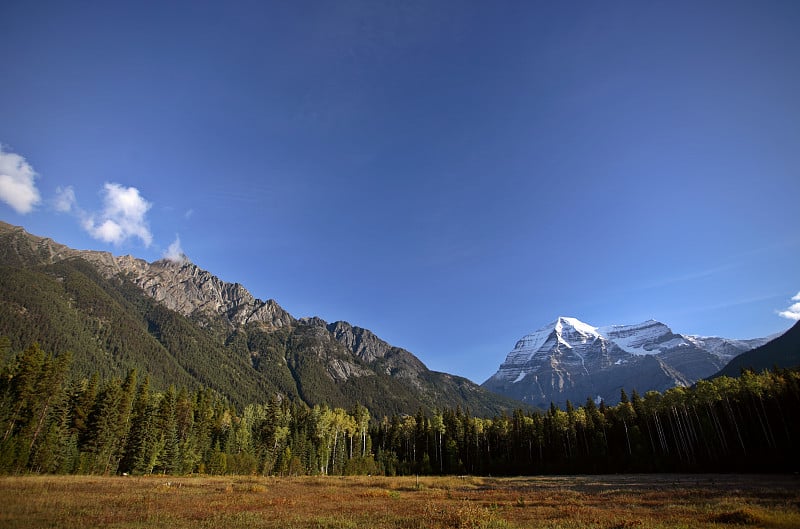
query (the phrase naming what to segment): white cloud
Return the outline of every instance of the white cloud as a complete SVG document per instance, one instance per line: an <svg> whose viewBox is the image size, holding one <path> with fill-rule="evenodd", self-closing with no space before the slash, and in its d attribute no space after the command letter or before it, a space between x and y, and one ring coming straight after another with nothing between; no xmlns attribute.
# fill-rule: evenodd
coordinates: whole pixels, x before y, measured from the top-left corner
<svg viewBox="0 0 800 529"><path fill-rule="evenodd" d="M163 258L179 264L186 264L189 260L182 249L179 236L176 233L176 238L170 245L164 253Z"/></svg>
<svg viewBox="0 0 800 529"><path fill-rule="evenodd" d="M4 201L19 213L24 214L31 212L35 206L39 204L41 200L39 192L35 184L36 173L23 157L15 153L4 151L0 144L0 200Z"/></svg>
<svg viewBox="0 0 800 529"><path fill-rule="evenodd" d="M65 188L58 187L56 190L56 197L54 200L53 204L57 212L67 213L71 212L77 208L76 196L72 186L68 186Z"/></svg>
<svg viewBox="0 0 800 529"><path fill-rule="evenodd" d="M797 302L793 304L784 311L778 312L779 316L792 320L796 321L800 321L800 291L798 294L791 298L791 301Z"/></svg>
<svg viewBox="0 0 800 529"><path fill-rule="evenodd" d="M131 187L124 187L115 183L105 183L104 188L104 208L100 216L90 215L83 220L83 226L94 238L115 244L120 244L130 238L138 238L148 247L152 241L152 235L145 217L152 204L143 198L137 188Z"/></svg>

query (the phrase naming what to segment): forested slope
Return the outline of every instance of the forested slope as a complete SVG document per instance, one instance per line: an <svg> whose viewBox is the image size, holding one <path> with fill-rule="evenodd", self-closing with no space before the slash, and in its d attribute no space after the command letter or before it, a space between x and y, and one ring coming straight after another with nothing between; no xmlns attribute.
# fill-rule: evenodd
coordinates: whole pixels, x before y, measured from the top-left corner
<svg viewBox="0 0 800 529"><path fill-rule="evenodd" d="M716 376L738 376L744 368L759 371L776 367L783 368L800 367L800 322L798 322L785 333L765 345L746 352L732 359Z"/></svg>
<svg viewBox="0 0 800 529"><path fill-rule="evenodd" d="M699 382L695 388L625 395L616 406L595 405L590 399L583 406L537 412L518 411L489 418L476 417L455 408L371 420L369 410L359 405L346 409L274 399L237 408L211 390L168 387L166 391L154 391L148 379L131 370L125 377L102 381L96 375L87 380L70 377L70 355L54 356L33 345L17 355L8 355L8 340L0 340L0 357L7 359L0 369L0 472L222 474L455 474L508 475L552 473L680 472L795 472L800 470L800 456L795 448L800 438L800 373L792 371L745 373L738 379L725 377Z"/></svg>

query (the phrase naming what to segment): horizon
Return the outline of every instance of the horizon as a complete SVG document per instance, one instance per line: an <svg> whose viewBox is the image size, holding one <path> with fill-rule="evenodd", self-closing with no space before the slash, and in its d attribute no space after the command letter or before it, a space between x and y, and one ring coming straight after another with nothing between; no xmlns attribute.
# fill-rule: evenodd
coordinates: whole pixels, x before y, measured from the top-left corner
<svg viewBox="0 0 800 529"><path fill-rule="evenodd" d="M659 320L677 333L738 339L761 338L785 331L800 318L800 235L795 222L800 172L800 4L778 1L756 4L679 3L661 6L636 3L552 5L542 3L467 6L451 4L353 2L280 5L191 3L162 6L110 3L99 6L8 3L0 20L0 42L7 55L0 98L0 219L68 246L152 260L183 255L226 282L239 282L260 300L274 299L293 316L347 321L417 355L429 368L483 382L496 371L518 339L563 314L599 327Z"/></svg>

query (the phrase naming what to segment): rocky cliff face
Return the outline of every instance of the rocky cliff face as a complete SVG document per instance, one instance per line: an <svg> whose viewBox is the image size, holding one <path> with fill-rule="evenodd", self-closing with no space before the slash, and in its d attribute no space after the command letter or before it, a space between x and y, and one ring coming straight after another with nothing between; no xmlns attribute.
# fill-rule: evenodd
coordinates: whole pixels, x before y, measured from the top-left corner
<svg viewBox="0 0 800 529"><path fill-rule="evenodd" d="M429 372L425 365L413 354L401 348L395 347L380 339L369 330L353 326L347 322L341 321L327 324L322 320L316 320L329 331L336 340L350 351L353 355L369 365L376 371L405 381L419 390L424 390L426 385L423 380L422 375Z"/></svg>
<svg viewBox="0 0 800 529"><path fill-rule="evenodd" d="M372 362L380 358L384 358L392 348L389 344L375 336L371 331L350 325L349 323L341 321L328 324L322 320L315 320L321 325L325 326L339 342L350 350L355 356L368 363Z"/></svg>
<svg viewBox="0 0 800 529"><path fill-rule="evenodd" d="M2 248L3 261L20 265L39 264L50 264L66 259L81 258L93 264L102 275L108 278L121 274L138 286L147 294L170 309L200 321L220 317L232 327L258 322L271 329L291 325L295 319L273 300L263 301L255 298L239 283L227 283L185 259L180 261L161 260L150 263L129 255L116 257L108 252L72 249L47 238L38 237L27 233L23 228L0 223L0 235L3 241Z"/></svg>
<svg viewBox="0 0 800 529"><path fill-rule="evenodd" d="M188 261L178 262L162 260L149 264L142 260L126 256L116 259L121 272L150 296L170 309L201 321L205 317L220 316L234 328L251 323L259 323L272 328L277 328L290 325L294 322L294 318L273 300L263 301L255 298L241 284L224 282L217 277Z"/></svg>
<svg viewBox="0 0 800 529"><path fill-rule="evenodd" d="M716 372L735 355L764 343L767 339L741 341L718 338L689 337L674 333L665 324L652 320L635 325L625 325L597 328L573 318L561 317L554 322L520 339L496 373L482 385L488 389L542 407L549 406L550 401L562 406L568 400L581 405L587 397L616 404L623 388L629 391L635 388L641 393L651 390L663 391L676 386L687 386Z"/></svg>

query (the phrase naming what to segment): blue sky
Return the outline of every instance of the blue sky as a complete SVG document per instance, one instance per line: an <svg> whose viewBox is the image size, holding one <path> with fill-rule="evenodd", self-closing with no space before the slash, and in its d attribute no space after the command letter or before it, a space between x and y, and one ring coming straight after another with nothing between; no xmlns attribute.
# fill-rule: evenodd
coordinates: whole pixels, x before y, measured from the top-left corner
<svg viewBox="0 0 800 529"><path fill-rule="evenodd" d="M768 335L787 329L800 314L800 220L800 2L736 2L393 2L343 0L334 2L3 2L0 6L0 219L74 247L106 250L154 260L177 248L224 280L240 282L261 299L274 298L294 315L349 321L415 353L432 368L483 381L492 374L518 338L565 314L598 326L658 319L678 332L744 338Z"/></svg>

